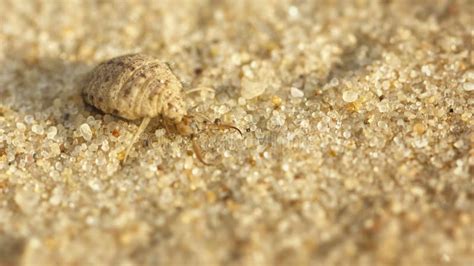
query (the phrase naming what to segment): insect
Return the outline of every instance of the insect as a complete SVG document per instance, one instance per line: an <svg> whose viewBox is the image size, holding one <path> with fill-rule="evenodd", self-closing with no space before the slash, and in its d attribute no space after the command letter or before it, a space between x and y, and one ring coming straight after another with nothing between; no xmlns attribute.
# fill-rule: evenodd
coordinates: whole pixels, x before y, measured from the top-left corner
<svg viewBox="0 0 474 266"><path fill-rule="evenodd" d="M168 64L149 56L142 54L129 54L116 57L101 63L84 76L80 85L84 101L102 111L128 120L136 120L141 119L141 123L134 135L125 153L124 163L133 145L144 131L152 118L161 118L167 131L171 128L176 132L191 139L194 152L199 161L206 165L211 165L204 161L200 147L195 141L195 136L200 132L199 123L195 116L189 114L183 97L184 95L182 85L178 78L172 72ZM235 129L242 135L241 131L236 126L219 123L209 123L207 119L202 124L208 129ZM196 91L201 89L191 89L188 93Z"/></svg>

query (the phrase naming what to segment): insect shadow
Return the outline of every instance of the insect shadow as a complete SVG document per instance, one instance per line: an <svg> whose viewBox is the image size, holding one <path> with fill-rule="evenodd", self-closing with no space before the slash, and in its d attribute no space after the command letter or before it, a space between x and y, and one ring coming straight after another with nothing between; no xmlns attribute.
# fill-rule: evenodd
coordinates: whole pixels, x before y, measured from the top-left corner
<svg viewBox="0 0 474 266"><path fill-rule="evenodd" d="M4 65L0 70L0 76L4 77L0 82L0 104L5 108L23 115L37 115L42 113L50 116L54 116L52 107L57 99L56 105L60 104L67 105L81 105L82 101L75 85L77 81L77 77L81 75L91 67L87 64L82 62L70 61L59 58L50 57L28 58L21 56L14 57L10 53L9 64ZM68 118L67 112L63 117Z"/></svg>
<svg viewBox="0 0 474 266"><path fill-rule="evenodd" d="M378 42L374 40L369 36L356 30L355 35L358 41L357 45L355 47L345 48L343 54L341 55L341 59L338 63L333 65L331 69L326 78L324 83L329 83L333 79L341 79L345 78L359 74L367 72L366 66L371 65L374 61L379 60L382 56L381 51L381 47L388 44Z"/></svg>

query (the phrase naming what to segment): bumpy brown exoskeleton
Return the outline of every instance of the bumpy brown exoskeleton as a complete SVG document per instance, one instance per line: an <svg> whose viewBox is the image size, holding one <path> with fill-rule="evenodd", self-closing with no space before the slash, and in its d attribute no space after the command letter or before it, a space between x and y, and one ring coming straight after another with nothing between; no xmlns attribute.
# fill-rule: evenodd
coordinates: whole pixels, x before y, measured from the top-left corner
<svg viewBox="0 0 474 266"><path fill-rule="evenodd" d="M189 137L192 141L193 149L198 159L204 164L209 165L203 159L200 147L195 141L195 136L200 133L199 122L194 115L189 115L183 96L182 84L173 73L167 64L147 55L139 54L128 54L108 60L100 64L87 74L83 78L80 84L84 101L104 112L129 120L143 119L126 151L124 158L124 163L133 145L138 139L153 118L160 117L168 130L172 126L178 134ZM234 129L243 134L236 126L217 123L208 123L208 119L202 125L208 128ZM194 89L187 92L193 92L201 89Z"/></svg>

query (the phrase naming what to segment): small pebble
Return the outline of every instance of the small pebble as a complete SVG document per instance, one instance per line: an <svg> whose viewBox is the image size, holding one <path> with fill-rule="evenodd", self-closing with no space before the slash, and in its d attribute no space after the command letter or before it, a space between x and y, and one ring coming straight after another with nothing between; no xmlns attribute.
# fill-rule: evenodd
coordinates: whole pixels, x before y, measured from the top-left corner
<svg viewBox="0 0 474 266"><path fill-rule="evenodd" d="M463 76L466 79L472 81L474 81L474 70L469 70L465 72Z"/></svg>
<svg viewBox="0 0 474 266"><path fill-rule="evenodd" d="M15 203L18 205L21 210L22 211L26 213L33 213L37 205L41 199L39 194L30 189L27 190L19 189L15 191L14 198Z"/></svg>
<svg viewBox="0 0 474 266"><path fill-rule="evenodd" d="M474 83L472 82L468 82L463 84L463 89L466 91L474 91Z"/></svg>
<svg viewBox="0 0 474 266"><path fill-rule="evenodd" d="M166 134L166 130L164 129L157 129L155 132L155 136L158 138L162 137Z"/></svg>
<svg viewBox="0 0 474 266"><path fill-rule="evenodd" d="M24 121L28 124L32 124L34 121L34 117L30 115L26 115L24 118Z"/></svg>
<svg viewBox="0 0 474 266"><path fill-rule="evenodd" d="M109 150L109 144L107 140L105 140L102 142L101 149L106 152Z"/></svg>
<svg viewBox="0 0 474 266"><path fill-rule="evenodd" d="M62 196L59 194L54 194L49 200L49 202L50 204L55 206L60 204L62 200Z"/></svg>
<svg viewBox="0 0 474 266"><path fill-rule="evenodd" d="M350 102L348 103L355 102L358 98L358 93L355 91L348 90L343 92L342 97L345 102Z"/></svg>
<svg viewBox="0 0 474 266"><path fill-rule="evenodd" d="M426 128L425 127L422 123L416 123L413 127L413 131L419 135L421 135L425 132Z"/></svg>
<svg viewBox="0 0 474 266"><path fill-rule="evenodd" d="M459 149L463 147L464 145L464 144L463 140L458 140L458 141L454 143L454 147L458 148Z"/></svg>
<svg viewBox="0 0 474 266"><path fill-rule="evenodd" d="M292 97L299 98L304 97L304 92L301 90L295 87L291 87L290 92Z"/></svg>
<svg viewBox="0 0 474 266"><path fill-rule="evenodd" d="M274 107L279 107L281 105L282 101L282 99L278 96L274 95L273 97L272 95L272 103Z"/></svg>
<svg viewBox="0 0 474 266"><path fill-rule="evenodd" d="M49 128L47 132L47 138L50 139L54 139L54 138L57 134L57 128L53 126Z"/></svg>
<svg viewBox="0 0 474 266"><path fill-rule="evenodd" d="M80 126L80 132L82 136L86 141L90 141L92 138L92 132L88 124L85 123Z"/></svg>
<svg viewBox="0 0 474 266"><path fill-rule="evenodd" d="M57 155L61 154L61 150L59 145L56 143L52 143L50 146L51 155L53 156L57 156Z"/></svg>
<svg viewBox="0 0 474 266"><path fill-rule="evenodd" d="M17 129L21 131L25 131L26 127L24 123L18 122L16 125Z"/></svg>
<svg viewBox="0 0 474 266"><path fill-rule="evenodd" d="M38 125L33 125L32 128L32 132L36 133L34 134L42 135L44 132L44 130L42 126Z"/></svg>
<svg viewBox="0 0 474 266"><path fill-rule="evenodd" d="M426 65L422 66L421 70L423 74L425 74L427 76L431 76L433 73L433 69L432 65Z"/></svg>
<svg viewBox="0 0 474 266"><path fill-rule="evenodd" d="M257 97L265 92L266 87L265 83L249 80L251 79L245 78L244 78L241 83L241 96L246 99L251 99Z"/></svg>
<svg viewBox="0 0 474 266"><path fill-rule="evenodd" d="M389 111L390 109L390 107L386 101L381 101L383 102L380 102L377 106L380 112L384 113Z"/></svg>
<svg viewBox="0 0 474 266"><path fill-rule="evenodd" d="M351 132L349 131L344 131L343 133L343 137L347 139L349 139L351 136Z"/></svg>

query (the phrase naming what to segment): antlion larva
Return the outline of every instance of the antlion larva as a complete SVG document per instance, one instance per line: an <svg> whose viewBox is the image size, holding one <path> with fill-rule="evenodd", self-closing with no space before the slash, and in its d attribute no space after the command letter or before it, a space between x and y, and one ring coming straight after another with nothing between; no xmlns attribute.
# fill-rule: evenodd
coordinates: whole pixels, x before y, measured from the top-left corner
<svg viewBox="0 0 474 266"><path fill-rule="evenodd" d="M102 62L86 75L81 82L81 88L84 101L104 112L130 120L143 119L125 153L124 161L125 161L133 145L146 128L152 118L157 117L161 118L166 128L172 126L178 134L190 137L193 141L193 148L197 157L202 163L207 164L202 158L200 148L194 141L194 137L199 129L195 122L194 116L188 114L183 95L182 84L173 73L167 64L152 57L142 54L127 54ZM204 124L209 128L232 128L242 134L240 130L232 125L218 124ZM199 90L195 89L188 92Z"/></svg>

